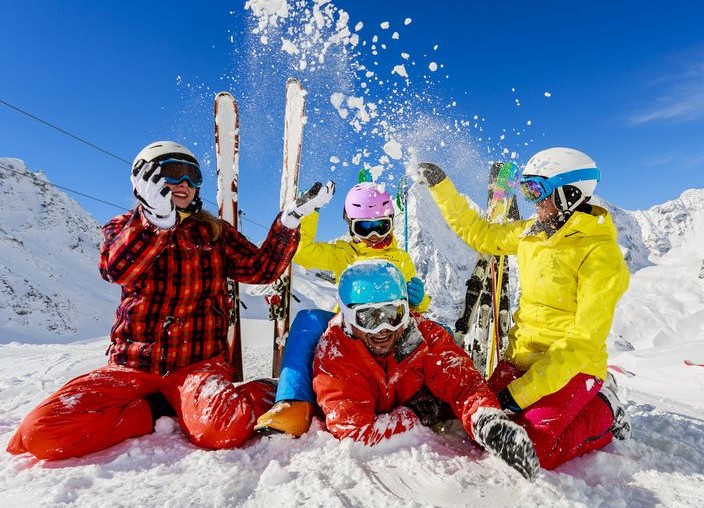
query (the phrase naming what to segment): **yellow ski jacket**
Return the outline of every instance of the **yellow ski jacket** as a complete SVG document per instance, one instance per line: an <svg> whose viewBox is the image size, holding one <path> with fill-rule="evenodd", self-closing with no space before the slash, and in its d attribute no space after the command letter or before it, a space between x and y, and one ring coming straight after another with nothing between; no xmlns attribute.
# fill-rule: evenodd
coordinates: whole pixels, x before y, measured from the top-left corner
<svg viewBox="0 0 704 508"><path fill-rule="evenodd" d="M575 212L559 230L548 238L545 232L531 232L535 219L500 224L490 223L471 208L447 178L429 190L450 227L471 247L479 252L496 255L517 255L521 289L519 308L514 314L514 325L510 331L506 359L527 373L507 386L520 407L525 408L542 398L561 389L579 372L605 379L607 374L606 340L611 327L616 304L629 285L629 272L617 242L617 231L607 211L593 205L591 214Z"/></svg>
<svg viewBox="0 0 704 508"><path fill-rule="evenodd" d="M336 281L344 270L354 262L366 259L383 259L392 263L398 267L407 281L416 276L416 270L410 255L398 246L394 237L391 244L383 248L371 248L360 242L337 240L333 243L315 242L318 224L319 214L316 212L301 218L301 238L293 261L307 269L314 269L331 270L334 274ZM411 307L415 311L421 313L426 311L430 304L430 297L426 294L419 306Z"/></svg>

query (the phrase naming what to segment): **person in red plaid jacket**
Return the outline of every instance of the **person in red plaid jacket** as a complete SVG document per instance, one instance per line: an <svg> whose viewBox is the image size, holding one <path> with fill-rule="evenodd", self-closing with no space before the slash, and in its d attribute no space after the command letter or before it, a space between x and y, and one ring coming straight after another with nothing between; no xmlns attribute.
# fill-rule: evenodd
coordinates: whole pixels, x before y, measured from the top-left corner
<svg viewBox="0 0 704 508"><path fill-rule="evenodd" d="M255 380L235 386L233 368L225 359L228 352L227 336L228 322L226 276L243 283L264 284L276 281L291 261L299 241L299 219L326 204L334 192L334 183L316 184L278 216L262 246L258 248L227 223L202 210L199 194L202 176L197 159L187 148L169 140L148 144L134 159L131 181L138 204L135 209L113 219L102 228L99 268L103 278L122 286L122 295L112 329L108 365L69 381L27 415L8 444L8 453L17 454L28 452L41 459L59 459L82 456L154 431L156 420L163 415L175 416L191 442L200 447L214 449L238 447L252 436L255 420L274 404L275 386L272 380Z"/></svg>

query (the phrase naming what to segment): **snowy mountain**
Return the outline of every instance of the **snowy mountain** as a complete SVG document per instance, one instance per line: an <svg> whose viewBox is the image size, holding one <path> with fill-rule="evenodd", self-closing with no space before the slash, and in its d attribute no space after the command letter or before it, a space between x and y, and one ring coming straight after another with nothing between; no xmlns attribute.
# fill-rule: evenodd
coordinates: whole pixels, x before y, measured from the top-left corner
<svg viewBox="0 0 704 508"><path fill-rule="evenodd" d="M97 269L98 249L100 238L99 225L77 203L48 183L44 173L31 173L20 159L0 158L0 228L0 343L15 341L43 343L87 338L103 335L109 331L119 295L119 288L102 281Z"/></svg>

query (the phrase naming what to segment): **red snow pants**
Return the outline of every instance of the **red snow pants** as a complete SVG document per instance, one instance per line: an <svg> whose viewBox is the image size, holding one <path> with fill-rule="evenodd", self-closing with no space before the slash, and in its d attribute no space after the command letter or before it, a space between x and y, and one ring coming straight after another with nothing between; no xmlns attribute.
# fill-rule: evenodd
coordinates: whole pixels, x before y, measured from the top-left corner
<svg viewBox="0 0 704 508"><path fill-rule="evenodd" d="M605 446L611 442L612 434L608 430L613 423L613 416L607 403L597 396L603 382L593 376L580 373L575 376L560 390L542 398L511 418L517 423L524 427L532 440L541 465L544 469L552 469L573 458ZM489 387L497 394L511 382L525 374L507 361L501 361L488 381Z"/></svg>
<svg viewBox="0 0 704 508"><path fill-rule="evenodd" d="M76 378L67 383L28 414L10 440L7 449L10 454L30 453L41 459L55 460L81 456L104 449L128 439L153 432L154 426L151 410L145 397L160 391L176 411L179 423L191 442L200 447L214 449L239 447L254 434L253 426L257 418L272 406L275 395L275 387L263 381L253 381L236 386L233 382L234 370L221 356L190 365L171 374L161 375L115 365L108 365Z"/></svg>

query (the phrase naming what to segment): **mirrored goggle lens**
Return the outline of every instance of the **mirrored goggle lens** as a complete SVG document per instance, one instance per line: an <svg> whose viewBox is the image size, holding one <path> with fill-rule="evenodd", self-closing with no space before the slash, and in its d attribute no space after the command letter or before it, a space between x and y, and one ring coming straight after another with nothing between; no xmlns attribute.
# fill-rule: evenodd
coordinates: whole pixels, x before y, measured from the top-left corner
<svg viewBox="0 0 704 508"><path fill-rule="evenodd" d="M202 184L202 175L198 165L188 161L172 159L168 159L159 163L161 176L163 176L166 182L170 184L177 184L185 180L190 187L199 188Z"/></svg>
<svg viewBox="0 0 704 508"><path fill-rule="evenodd" d="M392 223L390 218L382 218L384 219L368 220L357 220L353 221L353 232L357 235L365 239L373 234L375 234L382 237L386 235L391 231Z"/></svg>
<svg viewBox="0 0 704 508"><path fill-rule="evenodd" d="M190 177L186 175L184 175L179 178L164 177L165 182L172 185L177 185L184 181L192 188L198 188L202 185L200 183L198 184L192 181Z"/></svg>
<svg viewBox="0 0 704 508"><path fill-rule="evenodd" d="M381 305L362 305L358 306L353 309L355 317L355 325L362 330L371 331L375 333L385 328L394 331L401 327L406 321L408 314L408 308L404 301L400 302L392 302Z"/></svg>
<svg viewBox="0 0 704 508"><path fill-rule="evenodd" d="M550 191L546 187L541 179L525 179L520 182L522 192L528 201L535 202L540 201L549 195Z"/></svg>

